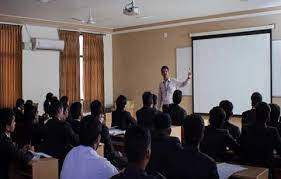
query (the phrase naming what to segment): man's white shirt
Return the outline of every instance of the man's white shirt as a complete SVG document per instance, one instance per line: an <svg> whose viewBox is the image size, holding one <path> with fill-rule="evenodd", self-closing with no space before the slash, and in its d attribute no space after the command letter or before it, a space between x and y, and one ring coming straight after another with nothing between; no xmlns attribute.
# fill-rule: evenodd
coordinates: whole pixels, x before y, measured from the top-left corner
<svg viewBox="0 0 281 179"><path fill-rule="evenodd" d="M170 104L173 103L173 95L174 91L178 89L179 88L186 86L189 82L189 81L188 77L185 81L181 82L174 78L169 78L168 80L164 80L159 84L158 99L158 108L161 108L162 105Z"/></svg>
<svg viewBox="0 0 281 179"><path fill-rule="evenodd" d="M98 155L96 151L91 147L85 146L80 145L80 146L73 148L67 155L64 161L63 166L61 173L61 179L93 179L95 178L100 179L108 179L117 174L119 174L117 170L108 160L103 157Z"/></svg>

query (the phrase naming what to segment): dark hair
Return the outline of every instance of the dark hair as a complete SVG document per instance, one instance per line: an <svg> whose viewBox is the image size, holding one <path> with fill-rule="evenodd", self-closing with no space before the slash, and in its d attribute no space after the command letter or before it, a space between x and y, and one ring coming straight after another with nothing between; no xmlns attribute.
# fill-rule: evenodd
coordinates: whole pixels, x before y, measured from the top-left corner
<svg viewBox="0 0 281 179"><path fill-rule="evenodd" d="M16 101L16 107L20 107L24 105L24 100L22 98L18 98Z"/></svg>
<svg viewBox="0 0 281 179"><path fill-rule="evenodd" d="M7 125L11 125L15 115L12 109L8 108L2 108L4 109L0 109L0 132L5 132L6 128Z"/></svg>
<svg viewBox="0 0 281 179"><path fill-rule="evenodd" d="M266 103L265 102L261 102L257 104L255 108L256 116L256 121L261 123L265 123L269 120L270 116L270 112L271 112L270 106Z"/></svg>
<svg viewBox="0 0 281 179"><path fill-rule="evenodd" d="M169 114L168 113L158 112L160 113L156 114L154 121L154 125L156 130L160 130L167 129L171 127L171 118Z"/></svg>
<svg viewBox="0 0 281 179"><path fill-rule="evenodd" d="M26 100L25 105L32 106L33 105L33 101L31 100Z"/></svg>
<svg viewBox="0 0 281 179"><path fill-rule="evenodd" d="M258 92L254 92L251 96L252 106L254 107L260 102L262 102L262 95Z"/></svg>
<svg viewBox="0 0 281 179"><path fill-rule="evenodd" d="M220 107L225 111L226 115L226 116L225 120L229 120L229 119L233 114L233 105L230 101L226 100L224 100L220 102L219 107Z"/></svg>
<svg viewBox="0 0 281 179"><path fill-rule="evenodd" d="M70 110L70 112L72 119L77 119L81 116L82 110L82 104L79 102L75 102L71 105Z"/></svg>
<svg viewBox="0 0 281 179"><path fill-rule="evenodd" d="M197 146L201 141L203 137L204 133L204 129L205 127L203 118L200 115L196 114L192 114L190 115L185 117L185 119L183 123L185 140L185 143L190 145Z"/></svg>
<svg viewBox="0 0 281 179"><path fill-rule="evenodd" d="M63 104L58 100L54 100L52 101L51 102L51 103L49 107L49 113L51 117L53 117L57 114L58 114L61 109L63 109Z"/></svg>
<svg viewBox="0 0 281 179"><path fill-rule="evenodd" d="M221 128L223 126L226 116L226 115L225 111L221 108L217 106L217 107L212 108L209 113L210 116L209 121L210 125L216 128Z"/></svg>
<svg viewBox="0 0 281 179"><path fill-rule="evenodd" d="M47 100L45 100L43 107L46 114L49 114L49 109L51 102Z"/></svg>
<svg viewBox="0 0 281 179"><path fill-rule="evenodd" d="M81 129L79 135L81 145L88 146L93 146L93 145L97 140L98 136L101 134L102 130L102 125L98 118L91 115L89 115L85 117L81 120Z"/></svg>
<svg viewBox="0 0 281 179"><path fill-rule="evenodd" d="M153 102L153 96L151 92L144 92L142 96L143 104L145 106L150 106Z"/></svg>
<svg viewBox="0 0 281 179"><path fill-rule="evenodd" d="M54 94L50 92L46 94L46 100L52 101L51 100L54 95Z"/></svg>
<svg viewBox="0 0 281 179"><path fill-rule="evenodd" d="M93 100L95 101L91 102L90 109L91 107L91 114L95 116L97 116L104 113L103 107L101 102L98 100Z"/></svg>
<svg viewBox="0 0 281 179"><path fill-rule="evenodd" d="M270 117L270 121L271 125L273 125L275 128L278 122L279 122L280 116L280 106L276 104L269 104L269 105L271 109Z"/></svg>
<svg viewBox="0 0 281 179"><path fill-rule="evenodd" d="M169 67L164 65L164 66L161 67L161 72L165 69L169 71Z"/></svg>
<svg viewBox="0 0 281 179"><path fill-rule="evenodd" d="M36 117L38 111L36 106L30 105L32 106L28 106L25 108L24 115L24 119L29 121L33 121Z"/></svg>
<svg viewBox="0 0 281 179"><path fill-rule="evenodd" d="M125 134L125 152L129 162L136 162L141 161L143 160L145 156L145 152L151 147L151 136L149 130L145 128L143 128L139 126L133 126L127 130Z"/></svg>
<svg viewBox="0 0 281 179"><path fill-rule="evenodd" d="M118 110L123 110L125 107L127 103L127 99L124 95L120 95L116 100L116 106Z"/></svg>
<svg viewBox="0 0 281 179"><path fill-rule="evenodd" d="M157 103L157 95L153 94L152 99L153 97L153 105L155 106Z"/></svg>
<svg viewBox="0 0 281 179"><path fill-rule="evenodd" d="M60 99L60 100L63 104L67 104L68 102L68 97L66 96L62 96Z"/></svg>
<svg viewBox="0 0 281 179"><path fill-rule="evenodd" d="M175 90L173 94L173 102L176 104L180 104L182 100L182 91L178 90Z"/></svg>

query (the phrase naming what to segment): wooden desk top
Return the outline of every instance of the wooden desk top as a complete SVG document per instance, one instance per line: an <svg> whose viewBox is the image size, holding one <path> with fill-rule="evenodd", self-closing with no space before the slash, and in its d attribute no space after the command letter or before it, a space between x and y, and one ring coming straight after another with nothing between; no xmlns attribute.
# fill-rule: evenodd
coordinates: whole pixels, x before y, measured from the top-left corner
<svg viewBox="0 0 281 179"><path fill-rule="evenodd" d="M231 179L268 179L268 174L269 172L267 168L256 167L246 166L242 166L246 168L247 168L247 169L236 173L231 176Z"/></svg>

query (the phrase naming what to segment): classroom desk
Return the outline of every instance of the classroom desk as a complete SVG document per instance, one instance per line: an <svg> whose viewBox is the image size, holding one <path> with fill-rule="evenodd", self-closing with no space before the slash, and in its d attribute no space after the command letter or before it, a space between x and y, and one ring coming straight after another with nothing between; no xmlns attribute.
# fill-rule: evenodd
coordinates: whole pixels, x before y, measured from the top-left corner
<svg viewBox="0 0 281 179"><path fill-rule="evenodd" d="M267 168L255 167L249 166L245 166L246 169L247 167L247 169L236 173L231 176L230 179L268 179L268 176L269 172Z"/></svg>
<svg viewBox="0 0 281 179"><path fill-rule="evenodd" d="M17 165L18 164L13 164L10 168L10 179L59 179L58 166L58 160L54 158L43 158L32 162L31 166L30 166L23 168Z"/></svg>

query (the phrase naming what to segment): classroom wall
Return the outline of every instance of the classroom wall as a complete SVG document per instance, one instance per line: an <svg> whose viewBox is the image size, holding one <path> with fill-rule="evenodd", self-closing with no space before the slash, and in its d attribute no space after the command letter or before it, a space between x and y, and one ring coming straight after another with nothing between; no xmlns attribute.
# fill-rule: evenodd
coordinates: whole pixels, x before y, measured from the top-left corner
<svg viewBox="0 0 281 179"><path fill-rule="evenodd" d="M276 15L271 15L230 20L226 20L217 22L212 22L190 25L161 29L152 30L122 34L117 34L113 35L113 95L115 100L120 94L126 95L129 99L134 101L136 110L141 106L141 96L144 91L148 90L157 94L158 86L161 79L160 69L162 65L169 65L171 76L175 77L176 65L176 48L182 47L191 46L191 39L189 36L190 33L211 31L229 29L249 27L258 26L262 26L275 23L277 28L273 30L273 40L277 40L281 39L281 14L274 14ZM182 102L182 106L190 112L192 111L192 96L185 96ZM281 105L281 98L274 98L272 101ZM164 38L164 33L167 33L167 38Z"/></svg>
<svg viewBox="0 0 281 179"><path fill-rule="evenodd" d="M23 52L23 99L30 99L39 104L39 113L43 113L43 103L47 92L51 92L58 96L59 96L59 57L60 52L56 51L44 50L33 50L26 48ZM112 37L109 33L104 36L104 77L105 99L105 106L112 106L113 102L113 98L112 67ZM30 42L30 37L42 38L55 39L59 39L58 33L58 29L44 26L25 25L23 28L23 42Z"/></svg>

